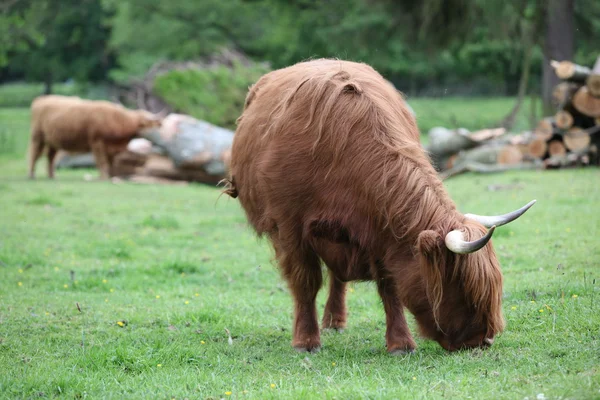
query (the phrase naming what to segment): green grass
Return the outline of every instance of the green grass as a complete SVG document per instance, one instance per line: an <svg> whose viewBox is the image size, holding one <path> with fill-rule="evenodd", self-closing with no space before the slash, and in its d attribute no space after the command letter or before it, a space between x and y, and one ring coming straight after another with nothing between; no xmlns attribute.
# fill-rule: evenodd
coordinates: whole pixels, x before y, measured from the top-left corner
<svg viewBox="0 0 600 400"><path fill-rule="evenodd" d="M416 112L418 125L422 133L426 134L430 129L436 126L451 128L463 127L472 130L497 127L512 109L516 99L508 97L480 98L463 98L459 97L437 98L410 98L406 99ZM517 116L513 130L515 132L531 129L529 119L531 112L531 99L526 99ZM537 101L537 106L541 108L540 101ZM541 111L537 110L538 119Z"/></svg>
<svg viewBox="0 0 600 400"><path fill-rule="evenodd" d="M508 327L491 348L448 354L435 343L417 338L419 348L413 356L389 357L384 348L385 317L373 283L352 284L348 294L349 326L343 334L323 334L323 349L316 355L297 354L291 347L291 298L275 266L267 243L258 241L248 228L238 202L221 196L216 189L200 185L180 187L84 182L82 176L90 171L59 171L55 182L46 179L42 161L36 182L26 180L25 148L28 122L26 110L1 111L0 126L15 135L13 151L0 156L0 398L281 398L429 398L535 399L542 392L546 398L600 398L600 323L599 311L600 223L600 172L596 169L537 172L516 172L486 176L462 175L445 184L461 210L477 213L499 213L516 208L535 197L539 202L520 220L497 230L494 239L505 277L504 310ZM520 184L496 193L487 191L487 184ZM321 312L326 296L322 290L317 301ZM231 346L226 329L232 334Z"/></svg>

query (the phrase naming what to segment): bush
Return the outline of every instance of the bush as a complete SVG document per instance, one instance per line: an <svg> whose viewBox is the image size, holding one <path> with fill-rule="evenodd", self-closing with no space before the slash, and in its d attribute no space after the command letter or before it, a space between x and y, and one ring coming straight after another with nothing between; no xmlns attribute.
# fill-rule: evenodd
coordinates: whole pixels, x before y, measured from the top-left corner
<svg viewBox="0 0 600 400"><path fill-rule="evenodd" d="M231 68L222 66L206 69L173 70L157 77L154 82L154 92L163 99L178 112L187 114L216 125L231 129L235 129L235 122L241 113L249 87L268 71L266 67L258 65L254 65L247 67L240 64L236 64Z"/></svg>

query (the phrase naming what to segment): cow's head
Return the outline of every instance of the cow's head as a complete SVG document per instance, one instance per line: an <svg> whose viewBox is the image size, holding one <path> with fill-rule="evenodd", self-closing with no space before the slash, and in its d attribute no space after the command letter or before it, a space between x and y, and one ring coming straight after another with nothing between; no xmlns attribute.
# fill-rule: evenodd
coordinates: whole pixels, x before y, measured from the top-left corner
<svg viewBox="0 0 600 400"><path fill-rule="evenodd" d="M163 120L166 115L164 112L164 110L160 112L155 114L148 111L141 109L137 111L139 117L138 121L138 131L141 131L154 128L160 128Z"/></svg>
<svg viewBox="0 0 600 400"><path fill-rule="evenodd" d="M534 204L535 200L520 209L502 216L480 216L466 213L463 225L442 233L432 230L423 231L419 236L417 244L424 284L431 310L416 315L422 335L440 342L441 346L450 351L466 348L491 346L495 335L504 329L504 321L501 308L502 298L502 276L499 264L490 239L496 227L506 224L518 218Z"/></svg>

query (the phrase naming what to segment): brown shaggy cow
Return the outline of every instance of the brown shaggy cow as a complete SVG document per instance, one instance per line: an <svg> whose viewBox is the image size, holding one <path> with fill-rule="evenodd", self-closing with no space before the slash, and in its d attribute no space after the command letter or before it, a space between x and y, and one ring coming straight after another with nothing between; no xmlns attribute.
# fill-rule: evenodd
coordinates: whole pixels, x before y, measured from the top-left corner
<svg viewBox="0 0 600 400"><path fill-rule="evenodd" d="M415 316L422 334L449 350L491 345L496 334L502 331L504 322L501 310L502 273L490 240L495 227L514 220L534 203L505 216L487 217L460 214L447 193L419 142L419 132L414 119L397 90L368 65L345 61L321 59L302 63L266 74L250 90L235 134L231 157L231 175L225 193L239 198L250 223L259 235L266 234L274 246L276 259L291 290L295 305L295 315L292 345L299 350L314 351L321 346L315 299L322 284L321 261L326 265L329 275L329 295L322 322L322 328L345 328L347 316L345 301L346 281L375 280L383 303L387 322L386 342L389 353L411 352L417 347L408 328L403 309L407 308Z"/></svg>
<svg viewBox="0 0 600 400"><path fill-rule="evenodd" d="M49 178L54 178L54 158L58 150L64 150L72 152L81 152L92 151L102 178L108 178L110 174L112 159L116 154L126 149L127 143L143 129L160 125L160 118L144 110L130 110L120 105L105 101L97 101L85 100L78 97L72 97L52 95L46 95L37 97L31 104L31 133L29 153L29 178L34 178L36 160L41 156L45 147L47 147L48 167L48 174Z"/></svg>

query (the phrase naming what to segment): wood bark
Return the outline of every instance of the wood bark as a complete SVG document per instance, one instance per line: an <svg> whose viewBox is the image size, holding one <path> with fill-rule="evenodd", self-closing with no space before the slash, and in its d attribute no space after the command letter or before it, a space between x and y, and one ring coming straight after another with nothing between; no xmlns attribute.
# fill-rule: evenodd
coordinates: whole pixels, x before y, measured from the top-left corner
<svg viewBox="0 0 600 400"><path fill-rule="evenodd" d="M587 67L576 64L570 61L554 61L549 62L554 69L556 74L559 79L573 82L584 83L591 73L591 69Z"/></svg>

